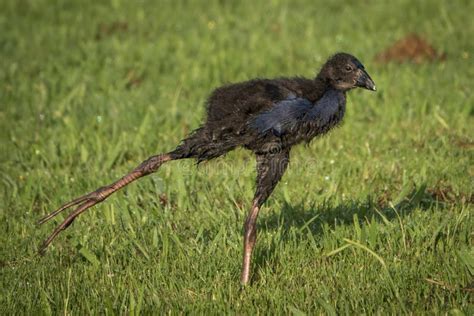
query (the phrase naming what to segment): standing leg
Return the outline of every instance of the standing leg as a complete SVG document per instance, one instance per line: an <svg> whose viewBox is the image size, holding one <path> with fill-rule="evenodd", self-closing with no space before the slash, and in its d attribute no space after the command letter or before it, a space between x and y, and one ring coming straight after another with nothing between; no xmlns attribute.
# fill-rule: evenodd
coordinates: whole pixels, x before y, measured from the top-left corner
<svg viewBox="0 0 474 316"><path fill-rule="evenodd" d="M257 155L257 175L256 192L253 201L252 206L244 225L244 250L241 277L241 283L245 286L249 281L251 257L256 240L257 233L256 226L256 222L259 211L262 205L270 195L284 173L287 167L289 159L289 151L281 151L281 152L262 155Z"/></svg>

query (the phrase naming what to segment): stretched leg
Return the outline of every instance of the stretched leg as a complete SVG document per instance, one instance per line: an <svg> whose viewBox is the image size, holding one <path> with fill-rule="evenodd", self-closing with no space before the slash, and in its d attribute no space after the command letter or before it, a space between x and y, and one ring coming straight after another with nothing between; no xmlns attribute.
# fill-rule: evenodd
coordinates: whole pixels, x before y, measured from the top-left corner
<svg viewBox="0 0 474 316"><path fill-rule="evenodd" d="M71 207L77 206L77 208L62 222L44 242L40 248L40 253L43 253L48 246L58 234L72 223L76 217L91 207L103 201L115 192L132 182L142 177L150 174L158 170L159 167L164 163L171 160L181 158L173 156L173 152L166 154L162 154L150 157L129 173L117 181L109 185L100 188L90 193L77 198L65 204L55 211L39 220L38 224L43 224L63 211Z"/></svg>
<svg viewBox="0 0 474 316"><path fill-rule="evenodd" d="M247 284L249 280L251 257L256 240L257 233L256 222L259 211L262 205L270 195L284 173L287 167L289 159L289 151L280 151L282 152L262 155L257 155L257 177L256 192L253 201L252 206L244 225L244 248L241 278L241 282L243 285Z"/></svg>

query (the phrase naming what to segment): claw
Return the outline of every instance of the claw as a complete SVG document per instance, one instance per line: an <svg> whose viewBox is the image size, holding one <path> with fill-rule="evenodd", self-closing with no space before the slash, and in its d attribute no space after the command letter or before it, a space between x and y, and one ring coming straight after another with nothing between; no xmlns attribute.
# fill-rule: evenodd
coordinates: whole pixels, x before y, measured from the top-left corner
<svg viewBox="0 0 474 316"><path fill-rule="evenodd" d="M51 213L38 220L37 225L41 225L48 221L63 211L69 208L70 207L77 205L83 202L88 198L90 194L87 194L87 195L77 198L65 204L58 209Z"/></svg>
<svg viewBox="0 0 474 316"><path fill-rule="evenodd" d="M44 241L39 250L40 255L44 254L46 249L53 240L61 231L65 229L73 222L75 218L88 209L98 203L98 201L86 201L77 207L75 211L74 211L59 225L56 228L50 236Z"/></svg>
<svg viewBox="0 0 474 316"><path fill-rule="evenodd" d="M77 198L65 204L58 209L42 218L38 222L38 226L46 222L68 208L77 206L77 208L67 216L65 220L59 225L56 228L53 232L42 244L39 249L39 254L43 255L46 249L49 245L60 232L70 226L76 217L91 207L101 202L125 185L135 180L138 176L135 174L130 174L109 186L102 187L92 192Z"/></svg>
<svg viewBox="0 0 474 316"><path fill-rule="evenodd" d="M44 254L46 249L56 236L63 230L70 226L77 216L91 207L101 202L116 190L106 187L102 187L97 190L93 192L87 194L75 199L65 204L58 209L42 218L38 222L39 225L43 224L57 215L61 212L71 207L78 206L60 225L59 224L50 236L44 241L39 250L39 254L42 255Z"/></svg>

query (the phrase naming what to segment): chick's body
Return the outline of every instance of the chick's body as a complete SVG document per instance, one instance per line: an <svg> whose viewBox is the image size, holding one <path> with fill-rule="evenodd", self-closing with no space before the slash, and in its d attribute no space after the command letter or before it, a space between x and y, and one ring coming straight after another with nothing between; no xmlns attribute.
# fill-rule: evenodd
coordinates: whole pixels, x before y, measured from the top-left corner
<svg viewBox="0 0 474 316"><path fill-rule="evenodd" d="M324 134L341 121L345 111L345 92L333 89L326 81L320 78L311 79L297 77L293 78L259 79L223 86L215 90L208 99L207 108L207 117L205 123L191 135L177 148L176 153L180 158L187 157L194 157L201 161L218 157L239 146L245 147L257 154L289 149L294 145L304 141L308 142L316 136Z"/></svg>

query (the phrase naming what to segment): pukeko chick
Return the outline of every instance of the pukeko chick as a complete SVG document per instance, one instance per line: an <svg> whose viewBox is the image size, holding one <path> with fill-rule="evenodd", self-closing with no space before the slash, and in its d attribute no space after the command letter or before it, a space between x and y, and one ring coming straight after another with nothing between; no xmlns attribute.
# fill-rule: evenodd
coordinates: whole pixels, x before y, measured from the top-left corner
<svg viewBox="0 0 474 316"><path fill-rule="evenodd" d="M256 190L249 213L244 225L244 246L241 281L245 285L249 280L251 256L256 240L256 221L260 208L272 192L287 168L291 147L299 143L311 141L314 137L324 134L340 123L345 113L346 92L352 88L361 87L375 91L375 85L359 60L347 53L337 53L328 59L314 79L301 78L257 79L218 88L212 93L207 102L207 121L194 131L174 150L148 158L132 171L117 181L71 201L40 220L40 225L66 209L77 206L43 243L39 252L44 252L46 248L59 233L70 225L76 217L91 207L103 201L112 194L135 180L155 172L165 162L187 158L193 158L200 162L221 156L239 146L249 149L256 155L256 165L257 173Z"/></svg>

